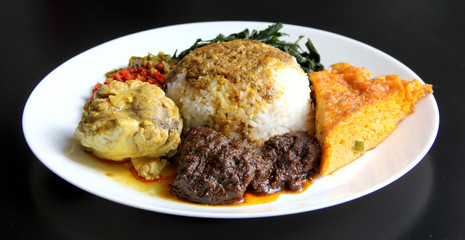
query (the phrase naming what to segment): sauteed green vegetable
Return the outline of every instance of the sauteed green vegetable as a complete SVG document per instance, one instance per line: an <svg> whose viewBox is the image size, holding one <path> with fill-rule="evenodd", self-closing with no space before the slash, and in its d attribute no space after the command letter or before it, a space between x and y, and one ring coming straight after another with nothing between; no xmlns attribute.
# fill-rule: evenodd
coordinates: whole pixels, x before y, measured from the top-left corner
<svg viewBox="0 0 465 240"><path fill-rule="evenodd" d="M239 39L248 39L257 40L266 44L268 44L288 53L295 57L297 61L305 72L310 73L316 71L324 70L324 66L320 62L320 56L310 39L308 38L305 45L308 51L303 51L297 42L303 38L301 35L296 42L288 42L279 40L280 37L288 34L279 31L283 27L283 23L276 23L271 25L266 29L260 31L254 30L251 32L247 29L244 30L238 33L234 33L227 36L220 34L216 37L210 40L197 39L191 47L181 52L177 56L177 52L174 53L172 58L175 59L180 60L195 49L213 43L222 42L226 42Z"/></svg>

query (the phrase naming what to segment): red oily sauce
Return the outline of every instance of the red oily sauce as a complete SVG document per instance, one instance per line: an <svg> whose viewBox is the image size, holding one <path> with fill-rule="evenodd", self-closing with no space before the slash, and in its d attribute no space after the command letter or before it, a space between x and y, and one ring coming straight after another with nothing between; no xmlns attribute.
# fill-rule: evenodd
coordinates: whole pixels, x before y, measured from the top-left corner
<svg viewBox="0 0 465 240"><path fill-rule="evenodd" d="M285 189L280 191L268 194L256 194L252 192L247 191L245 192L243 200L239 202L237 202L229 204L224 204L227 206L236 206L251 205L267 203L272 202L278 199L280 195L285 194L298 194L303 192L310 187L313 183L313 178L308 181L303 183L303 188L299 191L294 191Z"/></svg>

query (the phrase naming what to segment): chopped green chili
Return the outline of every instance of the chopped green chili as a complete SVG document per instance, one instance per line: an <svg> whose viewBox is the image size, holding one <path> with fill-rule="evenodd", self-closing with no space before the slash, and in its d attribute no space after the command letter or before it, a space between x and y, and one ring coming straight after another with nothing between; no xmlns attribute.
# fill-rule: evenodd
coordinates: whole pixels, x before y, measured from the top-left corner
<svg viewBox="0 0 465 240"><path fill-rule="evenodd" d="M358 141L356 140L352 148L352 151L356 152L360 152L364 151L364 142L362 141Z"/></svg>

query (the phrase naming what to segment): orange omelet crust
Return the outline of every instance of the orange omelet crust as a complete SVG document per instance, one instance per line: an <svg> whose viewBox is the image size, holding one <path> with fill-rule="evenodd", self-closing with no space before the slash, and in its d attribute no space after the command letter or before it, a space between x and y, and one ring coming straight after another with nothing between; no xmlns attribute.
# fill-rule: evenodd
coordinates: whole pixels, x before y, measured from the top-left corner
<svg viewBox="0 0 465 240"><path fill-rule="evenodd" d="M370 78L371 73L367 68L355 67L347 63L338 63L323 71L310 73L312 93L315 100L315 114L316 136L322 148L320 175L327 175L348 164L364 154L368 150L374 148L386 138L397 128L398 123L410 113L415 111L414 105L422 98L432 93L432 85L422 83L416 79L412 81L402 79L397 75L382 75L374 78Z"/></svg>

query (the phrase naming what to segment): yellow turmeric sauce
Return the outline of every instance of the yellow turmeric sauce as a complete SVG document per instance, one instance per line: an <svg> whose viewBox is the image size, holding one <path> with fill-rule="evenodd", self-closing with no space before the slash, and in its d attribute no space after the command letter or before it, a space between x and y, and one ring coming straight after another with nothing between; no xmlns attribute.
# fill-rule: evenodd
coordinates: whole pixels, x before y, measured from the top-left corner
<svg viewBox="0 0 465 240"><path fill-rule="evenodd" d="M202 205L200 204L191 202L187 200L178 198L176 195L170 192L169 185L173 182L175 175L175 168L171 165L168 166L162 171L160 180L148 181L139 177L129 161L121 162L113 162L99 159L99 168L105 172L105 175L114 181L122 185L151 196L187 204ZM269 203L277 200L281 194L297 194L302 192L312 185L313 181L308 181L303 184L303 191L296 191L284 190L269 194L257 194L250 192L246 192L243 199L241 201L232 203L217 205L209 205L213 207L226 207L252 205Z"/></svg>

